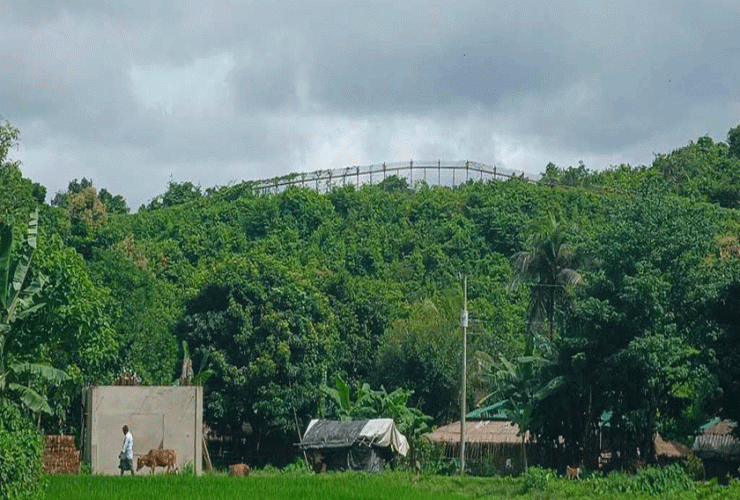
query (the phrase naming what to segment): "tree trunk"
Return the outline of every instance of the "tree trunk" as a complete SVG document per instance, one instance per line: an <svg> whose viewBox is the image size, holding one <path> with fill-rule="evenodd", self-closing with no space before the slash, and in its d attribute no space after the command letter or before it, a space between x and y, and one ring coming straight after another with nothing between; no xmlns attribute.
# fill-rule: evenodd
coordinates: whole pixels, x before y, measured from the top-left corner
<svg viewBox="0 0 740 500"><path fill-rule="evenodd" d="M528 468L527 456L525 442L526 432L522 434L522 454L524 466L524 467L525 472Z"/></svg>

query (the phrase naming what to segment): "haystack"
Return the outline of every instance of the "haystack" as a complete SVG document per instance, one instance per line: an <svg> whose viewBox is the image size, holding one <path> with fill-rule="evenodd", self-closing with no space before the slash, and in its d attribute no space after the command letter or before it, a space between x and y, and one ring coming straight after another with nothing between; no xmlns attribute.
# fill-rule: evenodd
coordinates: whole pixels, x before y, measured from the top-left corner
<svg viewBox="0 0 740 500"><path fill-rule="evenodd" d="M45 472L50 474L63 473L70 473L77 474L80 470L80 451L76 449L74 436L70 435L46 435L43 462L43 467Z"/></svg>

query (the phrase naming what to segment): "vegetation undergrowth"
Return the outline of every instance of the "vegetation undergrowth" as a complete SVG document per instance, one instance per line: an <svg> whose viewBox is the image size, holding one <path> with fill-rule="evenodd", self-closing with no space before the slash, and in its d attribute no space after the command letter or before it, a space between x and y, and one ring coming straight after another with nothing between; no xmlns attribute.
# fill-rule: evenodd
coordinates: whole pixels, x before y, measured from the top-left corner
<svg viewBox="0 0 740 500"><path fill-rule="evenodd" d="M44 484L40 481L41 473L41 464L42 444L41 435L23 415L20 410L8 400L0 396L0 499L16 500L37 499Z"/></svg>
<svg viewBox="0 0 740 500"><path fill-rule="evenodd" d="M612 500L665 499L720 499L740 497L740 482L733 481L726 487L715 482L691 483L689 487L677 487L673 469L651 469L632 477L616 473L605 477L595 475L583 480L569 480L559 477L553 472L535 468L532 476L548 476L544 484L523 493L527 475L518 478L506 477L481 478L393 472L374 474L358 472L331 473L316 475L293 469L288 472L272 469L256 470L247 478L234 478L221 473L208 474L198 477L181 475L99 476L49 476L45 499L50 500L75 499L128 500L132 498L151 498L155 490L157 500L180 499L186 500L230 498L351 500L374 499L416 499L483 498L562 499L566 498ZM675 485L666 489L658 485L667 483Z"/></svg>

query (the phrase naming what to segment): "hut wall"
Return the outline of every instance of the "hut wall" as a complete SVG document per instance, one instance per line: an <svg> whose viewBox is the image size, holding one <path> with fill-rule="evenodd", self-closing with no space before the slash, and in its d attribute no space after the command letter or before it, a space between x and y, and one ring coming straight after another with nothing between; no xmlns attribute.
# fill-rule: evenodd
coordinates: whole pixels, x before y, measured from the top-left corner
<svg viewBox="0 0 740 500"><path fill-rule="evenodd" d="M524 471L524 461L521 444L505 443L474 443L466 442L465 452L466 468L472 473L478 475L490 475L494 473L501 475L518 474ZM449 459L460 459L460 443L445 443L445 456ZM528 460L531 453L531 446L527 445Z"/></svg>

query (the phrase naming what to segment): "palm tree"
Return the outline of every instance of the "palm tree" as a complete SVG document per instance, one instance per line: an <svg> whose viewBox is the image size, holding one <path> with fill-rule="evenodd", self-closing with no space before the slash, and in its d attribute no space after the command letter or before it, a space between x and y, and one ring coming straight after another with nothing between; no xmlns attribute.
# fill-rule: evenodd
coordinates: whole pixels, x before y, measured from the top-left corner
<svg viewBox="0 0 740 500"><path fill-rule="evenodd" d="M548 322L550 339L554 338L556 309L558 302L563 300L569 287L579 284L582 280L582 276L572 268L573 256L572 248L567 244L567 237L563 225L551 217L540 224L536 231L531 234L526 243L526 249L513 255L511 259L513 273L510 289L515 289L522 283L531 284L528 317L529 326L532 331L544 321Z"/></svg>

